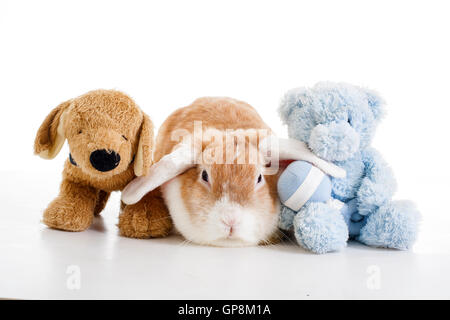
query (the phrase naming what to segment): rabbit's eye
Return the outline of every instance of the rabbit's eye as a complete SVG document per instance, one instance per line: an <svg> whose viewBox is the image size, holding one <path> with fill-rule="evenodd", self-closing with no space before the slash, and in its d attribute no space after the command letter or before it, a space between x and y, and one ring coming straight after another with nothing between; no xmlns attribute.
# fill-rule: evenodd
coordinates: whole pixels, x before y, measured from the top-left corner
<svg viewBox="0 0 450 320"><path fill-rule="evenodd" d="M122 138L127 141L128 141L128 138L124 135L122 135Z"/></svg>
<svg viewBox="0 0 450 320"><path fill-rule="evenodd" d="M260 174L257 179L257 184L261 183L262 181L262 175Z"/></svg>
<svg viewBox="0 0 450 320"><path fill-rule="evenodd" d="M206 170L203 170L202 173L202 180L206 182L209 182L208 172L207 174Z"/></svg>

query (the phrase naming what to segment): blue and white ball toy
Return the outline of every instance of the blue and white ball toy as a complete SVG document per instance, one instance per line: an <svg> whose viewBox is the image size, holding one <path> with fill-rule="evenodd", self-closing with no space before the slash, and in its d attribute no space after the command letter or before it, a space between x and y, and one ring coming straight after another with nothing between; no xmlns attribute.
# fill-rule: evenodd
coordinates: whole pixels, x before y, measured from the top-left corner
<svg viewBox="0 0 450 320"><path fill-rule="evenodd" d="M331 197L331 192L332 188L330 178L322 171L316 167L305 161L293 161L281 175L278 181L278 189L280 200L284 205L297 212L309 201L318 202L327 202Z"/></svg>
<svg viewBox="0 0 450 320"><path fill-rule="evenodd" d="M346 245L348 238L358 234L365 221L364 217L357 213L356 200L345 203L332 198L332 183L330 177L313 165L305 161L294 161L287 167L278 180L278 191L280 200L283 205L279 225L281 229L288 231L293 229L297 240L305 247L317 252L325 252L337 250ZM328 227L327 233L316 228ZM304 216L302 209L308 211L308 217ZM320 223L325 219L328 223ZM307 229L302 224L308 224ZM311 211L316 213L311 215Z"/></svg>

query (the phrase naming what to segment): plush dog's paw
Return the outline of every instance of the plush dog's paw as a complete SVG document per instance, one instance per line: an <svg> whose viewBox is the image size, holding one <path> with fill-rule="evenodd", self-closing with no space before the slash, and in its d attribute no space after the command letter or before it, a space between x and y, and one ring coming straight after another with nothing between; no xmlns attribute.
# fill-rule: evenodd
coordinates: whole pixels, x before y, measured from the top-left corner
<svg viewBox="0 0 450 320"><path fill-rule="evenodd" d="M126 237L146 239L167 236L172 228L172 221L168 213L166 208L162 208L155 206L148 210L146 210L146 206L139 202L137 204L125 206L119 218L119 222L118 226L120 231L120 235Z"/></svg>
<svg viewBox="0 0 450 320"><path fill-rule="evenodd" d="M294 218L294 230L296 239L301 246L313 252L321 254L334 251L338 251L346 246L349 235L347 226L339 210L329 206L325 203L316 202L312 202L303 207Z"/></svg>
<svg viewBox="0 0 450 320"><path fill-rule="evenodd" d="M52 228L69 231L82 231L86 229L91 225L93 218L93 211L91 207L78 202L71 201L62 197L59 197L52 201L44 212L43 219L43 223Z"/></svg>

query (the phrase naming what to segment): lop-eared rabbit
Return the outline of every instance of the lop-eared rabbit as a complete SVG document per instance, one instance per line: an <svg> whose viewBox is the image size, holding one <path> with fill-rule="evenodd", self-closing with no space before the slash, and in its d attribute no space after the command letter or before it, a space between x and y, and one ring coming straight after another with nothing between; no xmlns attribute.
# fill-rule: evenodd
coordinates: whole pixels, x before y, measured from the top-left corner
<svg viewBox="0 0 450 320"><path fill-rule="evenodd" d="M244 102L229 98L206 97L195 100L191 105L177 110L166 119L158 133L154 157L155 164L149 169L149 174L138 178L131 182L122 193L122 201L128 204L136 203L147 193L161 186L163 196L177 230L189 241L200 244L218 246L243 246L272 243L277 237L277 226L280 208L277 193L277 170L278 160L307 160L327 173L336 176L346 175L343 170L318 158L300 141L275 138L270 129L253 107Z"/></svg>

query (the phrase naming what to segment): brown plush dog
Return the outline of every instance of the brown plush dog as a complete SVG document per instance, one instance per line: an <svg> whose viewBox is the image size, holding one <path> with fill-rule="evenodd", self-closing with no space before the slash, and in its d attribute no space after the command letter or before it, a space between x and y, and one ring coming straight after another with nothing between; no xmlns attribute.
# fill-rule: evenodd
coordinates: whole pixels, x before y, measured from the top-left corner
<svg viewBox="0 0 450 320"><path fill-rule="evenodd" d="M44 214L43 220L49 227L71 231L82 231L90 226L94 216L102 211L112 191L122 190L133 178L146 174L152 163L153 139L153 124L147 115L143 113L130 97L118 91L110 90L95 90L61 104L51 111L38 130L34 146L35 153L46 159L52 159L58 154L66 138L71 152L65 164L59 196L50 203ZM138 238L158 237L167 235L173 225L159 191L149 194L135 205L121 205L121 213L119 225L121 235Z"/></svg>

